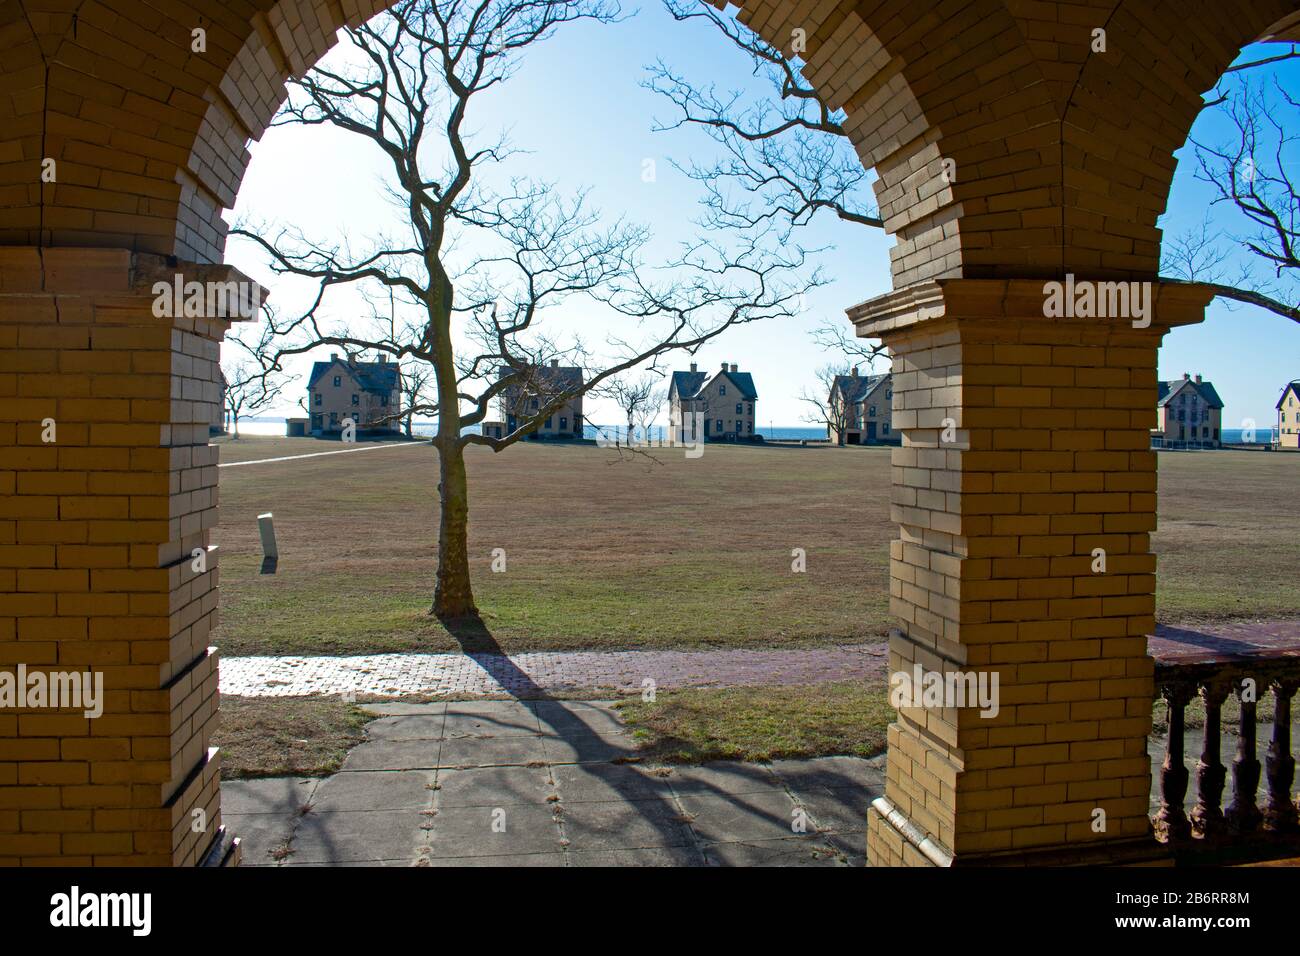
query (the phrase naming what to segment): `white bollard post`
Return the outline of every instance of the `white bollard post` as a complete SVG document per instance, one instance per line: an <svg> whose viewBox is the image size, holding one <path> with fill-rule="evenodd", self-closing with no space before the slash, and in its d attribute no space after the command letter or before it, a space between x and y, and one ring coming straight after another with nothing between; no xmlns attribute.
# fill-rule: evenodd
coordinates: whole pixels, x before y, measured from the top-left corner
<svg viewBox="0 0 1300 956"><path fill-rule="evenodd" d="M273 573L278 563L278 550L273 523L273 514L268 512L258 516L259 529L264 556L262 573Z"/></svg>

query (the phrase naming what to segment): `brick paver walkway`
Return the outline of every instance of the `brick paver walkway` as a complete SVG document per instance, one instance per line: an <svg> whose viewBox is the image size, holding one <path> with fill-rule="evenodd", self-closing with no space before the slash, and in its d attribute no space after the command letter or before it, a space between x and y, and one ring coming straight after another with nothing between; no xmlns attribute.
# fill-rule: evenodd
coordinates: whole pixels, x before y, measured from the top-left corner
<svg viewBox="0 0 1300 956"><path fill-rule="evenodd" d="M798 685L840 680L883 679L887 677L887 650L884 642L798 650L750 650L581 652L539 652L508 655L479 653L385 654L344 657L235 657L221 661L221 693L243 696L298 696L351 693L364 696L397 697L406 695L537 696L556 691L598 689L628 692L643 690L651 680L658 689L699 686ZM1300 621L1254 621L1194 628L1160 627L1149 641L1150 652L1158 659L1175 660L1193 656L1300 651Z"/></svg>
<svg viewBox="0 0 1300 956"><path fill-rule="evenodd" d="M883 643L796 650L630 651L622 652L543 652L512 655L447 653L431 654L386 654L346 657L235 657L220 661L220 693L243 696L302 696L351 692L358 695L392 697L414 694L437 695L492 695L535 696L542 693L578 689L610 689L622 692L640 691L652 680L656 689L696 686L793 685L860 679L883 679L887 669L887 647Z"/></svg>

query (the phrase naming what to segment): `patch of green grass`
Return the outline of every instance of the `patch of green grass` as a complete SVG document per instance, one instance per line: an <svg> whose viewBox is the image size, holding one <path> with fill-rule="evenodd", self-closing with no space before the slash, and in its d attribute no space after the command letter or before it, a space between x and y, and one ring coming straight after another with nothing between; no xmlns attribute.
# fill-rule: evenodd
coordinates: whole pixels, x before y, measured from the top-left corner
<svg viewBox="0 0 1300 956"><path fill-rule="evenodd" d="M759 686L716 689L696 688L660 693L654 703L633 699L617 705L646 756L668 762L693 763L719 759L756 761L837 755L872 756L886 749L887 727L894 717L885 685L866 685L857 682L798 686Z"/></svg>
<svg viewBox="0 0 1300 956"><path fill-rule="evenodd" d="M221 695L218 728L213 735L213 744L222 748L222 776L227 779L286 775L315 776L333 773L340 767L349 749L364 740L364 726L377 716L335 697L242 697Z"/></svg>

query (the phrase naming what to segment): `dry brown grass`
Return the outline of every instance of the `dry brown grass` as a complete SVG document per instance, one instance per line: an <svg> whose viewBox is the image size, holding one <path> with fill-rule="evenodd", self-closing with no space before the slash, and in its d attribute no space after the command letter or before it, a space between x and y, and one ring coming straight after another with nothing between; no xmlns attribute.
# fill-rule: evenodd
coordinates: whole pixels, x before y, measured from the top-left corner
<svg viewBox="0 0 1300 956"><path fill-rule="evenodd" d="M888 449L709 446L702 458L687 461L679 448L656 452L660 465L594 447L527 443L500 453L470 448L472 562L476 595L491 633L505 650L733 646L798 646L877 639L889 627L887 544L897 531L888 519L889 453ZM327 653L458 649L456 641L428 615L435 552L437 460L435 450L423 445L225 469L221 473L220 561L224 627L221 642L224 654ZM1300 589L1294 588L1295 528L1300 509L1300 455L1221 452L1160 455L1160 619L1172 622L1300 614ZM238 443L240 457L272 457L340 448L335 442L249 437ZM276 575L261 576L256 514L273 510L282 557ZM791 573L791 548L807 550L807 574ZM506 549L507 573L490 573L494 548Z"/></svg>

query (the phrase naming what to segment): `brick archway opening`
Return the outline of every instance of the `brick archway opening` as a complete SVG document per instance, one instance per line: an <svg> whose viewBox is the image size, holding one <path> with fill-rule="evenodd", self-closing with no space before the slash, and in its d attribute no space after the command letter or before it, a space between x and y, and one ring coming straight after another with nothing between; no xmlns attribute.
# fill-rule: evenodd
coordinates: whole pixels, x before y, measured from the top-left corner
<svg viewBox="0 0 1300 956"><path fill-rule="evenodd" d="M1250 37L1289 38L1299 22L1290 0L1121 0L1096 10L1076 3L1013 4L1006 0L889 0L839 7L786 0L745 6L740 17L782 50L798 27L808 36L805 72L833 107L843 107L890 233L893 292L851 310L860 335L883 338L895 356L895 414L905 439L894 460L891 608L901 623L891 639L892 669L997 670L1005 697L997 722L953 709L904 709L891 729L887 795L869 819L872 862L927 864L1138 846L1145 840L1152 667L1144 645L1153 615L1154 462L1147 443L1160 335L1203 316L1205 291L1156 283L1152 324L1060 322L1044 314L1044 282L1059 279L1156 281L1161 238L1156 223L1199 98ZM0 146L0 387L8 390L0 476L0 664L95 666L106 674L108 710L95 722L42 714L0 715L0 857L19 862L191 864L211 854L219 815L218 760L208 744L216 694L216 659L205 642L217 610L215 554L202 572L190 563L216 522L215 453L206 443L224 320L154 316L150 288L161 275L225 282L223 210L231 205L248 162L247 140L260 136L284 96L284 77L311 68L340 28L378 13L374 0L194 0L167 14L141 0L101 0L74 13L0 4L0 123L13 132ZM1083 566L1098 540L1111 549L1114 575L1099 583ZM1102 803L1113 826L1094 832L1089 813ZM44 419L58 421L58 442L42 438ZM206 31L206 52L192 49L194 30Z"/></svg>

